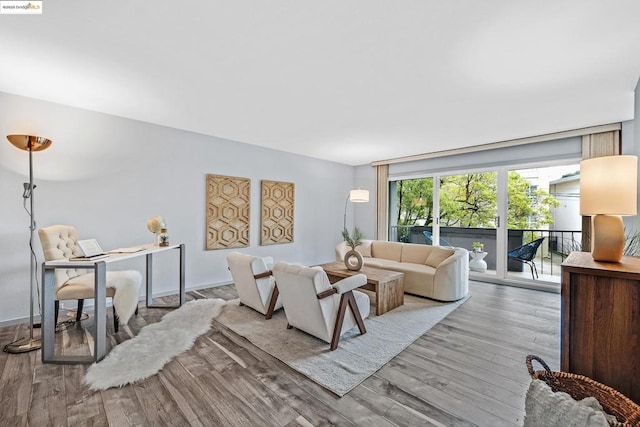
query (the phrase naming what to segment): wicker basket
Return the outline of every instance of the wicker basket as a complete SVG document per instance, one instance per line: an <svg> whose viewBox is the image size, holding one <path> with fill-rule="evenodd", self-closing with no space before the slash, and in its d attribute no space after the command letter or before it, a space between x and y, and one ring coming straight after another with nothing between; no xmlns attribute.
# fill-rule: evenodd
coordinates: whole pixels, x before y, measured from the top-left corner
<svg viewBox="0 0 640 427"><path fill-rule="evenodd" d="M621 393L610 387L597 382L587 377L581 375L563 372L552 372L546 363L539 357L529 354L526 358L526 363L529 373L533 379L538 379L543 381L555 392L563 392L568 393L574 400L581 400L587 397L592 396L598 400L606 413L616 416L621 426L640 426L640 406L632 401ZM536 360L543 366L544 370L534 371L532 364L532 360Z"/></svg>

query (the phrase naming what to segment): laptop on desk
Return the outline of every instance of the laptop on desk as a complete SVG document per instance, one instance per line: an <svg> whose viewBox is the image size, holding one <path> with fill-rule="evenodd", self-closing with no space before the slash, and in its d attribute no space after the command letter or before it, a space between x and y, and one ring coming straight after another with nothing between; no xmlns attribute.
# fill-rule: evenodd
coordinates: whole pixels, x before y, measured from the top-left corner
<svg viewBox="0 0 640 427"><path fill-rule="evenodd" d="M83 255L70 258L70 260L81 261L87 261L96 260L108 257L110 255L103 251L96 239L89 239L85 240L80 240L77 242L80 249Z"/></svg>

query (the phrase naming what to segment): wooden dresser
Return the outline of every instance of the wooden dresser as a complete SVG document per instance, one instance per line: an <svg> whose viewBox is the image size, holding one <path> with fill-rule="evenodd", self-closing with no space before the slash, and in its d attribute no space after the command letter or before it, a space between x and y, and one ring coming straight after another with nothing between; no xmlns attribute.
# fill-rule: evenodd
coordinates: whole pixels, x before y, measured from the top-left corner
<svg viewBox="0 0 640 427"><path fill-rule="evenodd" d="M584 375L619 391L637 403L640 403L640 259L626 256L618 263L595 262L588 252L572 252L562 264L561 359L561 371Z"/></svg>

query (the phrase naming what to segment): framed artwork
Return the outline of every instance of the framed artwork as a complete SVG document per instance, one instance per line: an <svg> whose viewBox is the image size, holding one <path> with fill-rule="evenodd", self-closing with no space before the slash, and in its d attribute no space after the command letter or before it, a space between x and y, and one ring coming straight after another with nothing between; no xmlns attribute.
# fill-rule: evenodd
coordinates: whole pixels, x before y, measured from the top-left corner
<svg viewBox="0 0 640 427"><path fill-rule="evenodd" d="M261 245L267 245L287 243L293 242L294 232L294 189L294 183L263 180L261 182Z"/></svg>
<svg viewBox="0 0 640 427"><path fill-rule="evenodd" d="M248 247L250 232L250 179L246 178L207 174L206 227L206 250Z"/></svg>

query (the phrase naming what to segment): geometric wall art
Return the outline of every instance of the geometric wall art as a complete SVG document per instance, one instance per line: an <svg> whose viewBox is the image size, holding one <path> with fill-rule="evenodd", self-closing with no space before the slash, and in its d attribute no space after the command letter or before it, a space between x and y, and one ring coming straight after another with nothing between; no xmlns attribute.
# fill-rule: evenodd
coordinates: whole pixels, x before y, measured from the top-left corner
<svg viewBox="0 0 640 427"><path fill-rule="evenodd" d="M206 250L237 248L249 246L250 224L250 179L211 174L207 174L207 200L206 229Z"/></svg>
<svg viewBox="0 0 640 427"><path fill-rule="evenodd" d="M287 243L293 242L294 224L294 183L261 180L261 245L267 245Z"/></svg>

